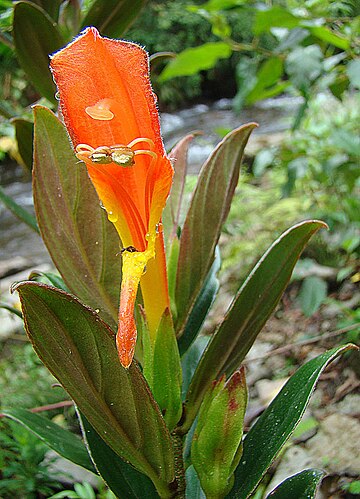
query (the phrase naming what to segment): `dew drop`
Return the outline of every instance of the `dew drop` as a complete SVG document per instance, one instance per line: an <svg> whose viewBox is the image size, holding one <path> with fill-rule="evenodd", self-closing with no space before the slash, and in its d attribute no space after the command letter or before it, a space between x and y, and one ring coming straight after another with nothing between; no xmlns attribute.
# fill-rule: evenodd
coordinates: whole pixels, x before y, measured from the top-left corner
<svg viewBox="0 0 360 499"><path fill-rule="evenodd" d="M116 212L110 211L108 213L108 217L109 221L113 223L117 222L118 218L118 214Z"/></svg>
<svg viewBox="0 0 360 499"><path fill-rule="evenodd" d="M60 99L60 94L58 90L55 94L55 99L59 101Z"/></svg>
<svg viewBox="0 0 360 499"><path fill-rule="evenodd" d="M145 238L148 242L149 238L150 240L151 234L147 232L145 235Z"/></svg>
<svg viewBox="0 0 360 499"><path fill-rule="evenodd" d="M95 309L95 312L98 313L100 312L100 309Z"/></svg>

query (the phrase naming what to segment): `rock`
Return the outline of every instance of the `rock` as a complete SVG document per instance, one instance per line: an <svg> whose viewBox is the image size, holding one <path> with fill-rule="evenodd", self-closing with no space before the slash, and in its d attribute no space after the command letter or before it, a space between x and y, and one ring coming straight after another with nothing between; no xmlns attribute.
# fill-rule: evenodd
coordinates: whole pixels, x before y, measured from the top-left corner
<svg viewBox="0 0 360 499"><path fill-rule="evenodd" d="M185 122L183 118L178 115L171 114L167 113L162 113L161 116L161 129L164 136L170 135L177 131L181 129L185 126Z"/></svg>
<svg viewBox="0 0 360 499"><path fill-rule="evenodd" d="M264 378L268 378L271 374L270 370L264 362L264 359L255 360L259 357L261 357L272 349L273 347L272 343L262 342L257 341L252 347L246 358L246 376L248 385L251 386L259 380Z"/></svg>
<svg viewBox="0 0 360 499"><path fill-rule="evenodd" d="M0 261L0 279L10 276L19 272L29 267L32 264L27 259L21 256L16 256L11 259Z"/></svg>
<svg viewBox="0 0 360 499"><path fill-rule="evenodd" d="M49 467L49 472L55 475L58 480L64 483L71 484L79 483L84 482L88 482L93 488L97 488L101 479L96 475L89 471L75 464L68 460L63 458L53 451L51 449L46 456L46 460L52 461Z"/></svg>
<svg viewBox="0 0 360 499"><path fill-rule="evenodd" d="M280 379L274 380L265 379L261 379L257 382L255 386L258 392L259 397L261 404L266 406L270 404L270 403L278 394L282 388L288 380L288 378L284 378Z"/></svg>
<svg viewBox="0 0 360 499"><path fill-rule="evenodd" d="M341 475L346 474L354 476L360 474L359 444L360 440L360 424L358 420L352 417L342 414L335 413L325 418L321 423L318 432L313 438L306 442L305 446L311 458L311 466L322 468L326 467L329 472Z"/></svg>
<svg viewBox="0 0 360 499"><path fill-rule="evenodd" d="M359 417L360 413L360 394L356 393L350 393L342 400L336 405L336 412L350 416Z"/></svg>
<svg viewBox="0 0 360 499"><path fill-rule="evenodd" d="M312 458L307 450L299 446L292 446L287 450L278 466L274 475L267 489L267 493L272 490L283 481L287 478L305 469L313 467Z"/></svg>
<svg viewBox="0 0 360 499"><path fill-rule="evenodd" d="M231 110L233 106L233 99L227 98L222 98L214 103L212 107L216 110Z"/></svg>

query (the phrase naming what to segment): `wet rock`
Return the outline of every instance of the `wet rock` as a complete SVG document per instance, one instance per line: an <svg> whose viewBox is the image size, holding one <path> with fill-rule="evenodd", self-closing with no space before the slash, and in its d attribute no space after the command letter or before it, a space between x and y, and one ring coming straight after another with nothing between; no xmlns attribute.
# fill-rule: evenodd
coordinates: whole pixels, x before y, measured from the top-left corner
<svg viewBox="0 0 360 499"><path fill-rule="evenodd" d="M185 122L183 118L178 115L171 114L167 113L162 113L161 116L161 129L164 136L170 135L177 131L181 130L185 125Z"/></svg>
<svg viewBox="0 0 360 499"><path fill-rule="evenodd" d="M233 106L233 99L225 98L223 98L217 101L213 104L213 108L216 110L231 110Z"/></svg>

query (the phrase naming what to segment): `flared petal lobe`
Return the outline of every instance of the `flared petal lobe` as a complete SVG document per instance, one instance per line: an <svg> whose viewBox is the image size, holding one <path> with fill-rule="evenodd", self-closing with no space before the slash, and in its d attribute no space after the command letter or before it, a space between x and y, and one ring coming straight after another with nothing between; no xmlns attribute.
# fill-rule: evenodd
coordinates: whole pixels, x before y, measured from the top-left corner
<svg viewBox="0 0 360 499"><path fill-rule="evenodd" d="M65 123L79 159L85 162L89 175L108 214L109 220L113 222L125 248L131 248L123 254L123 280L121 290L117 343L121 362L126 368L131 363L136 339L136 326L132 315L138 286L146 269L146 284L142 290L144 305L151 335L154 336L162 314L169 305L163 239L159 225L163 208L171 187L173 170L169 160L166 156L161 136L155 96L150 85L147 53L136 44L101 37L95 28L87 28L79 37L52 57L51 68L59 91L60 107ZM154 274L153 287L149 285Z"/></svg>

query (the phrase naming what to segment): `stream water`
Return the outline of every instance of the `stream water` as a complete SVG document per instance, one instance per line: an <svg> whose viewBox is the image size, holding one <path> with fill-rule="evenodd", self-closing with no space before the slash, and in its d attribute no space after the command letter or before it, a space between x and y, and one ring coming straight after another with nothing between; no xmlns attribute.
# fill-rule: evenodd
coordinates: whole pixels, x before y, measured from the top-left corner
<svg viewBox="0 0 360 499"><path fill-rule="evenodd" d="M204 134L194 140L189 152L189 172L196 174L200 167L220 138L219 131L229 130L251 121L256 121L259 126L254 135L271 134L285 130L290 126L292 118L300 101L296 98L283 97L274 99L268 99L249 109L243 110L240 116L236 115L232 110L230 100L224 99L215 103L210 106L202 104L170 114L164 113L161 116L162 131L167 150L187 133L196 130L201 130ZM10 269L16 260L22 260L24 265L32 266L51 261L47 251L40 237L33 231L20 221L0 203L0 260L2 264L0 276L6 272L6 267ZM23 207L33 212L33 207L30 176L26 175L21 167L13 164L0 164L0 183L7 194Z"/></svg>

